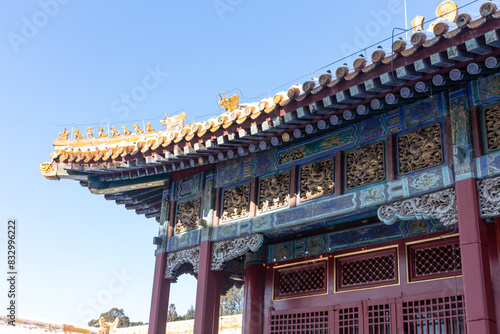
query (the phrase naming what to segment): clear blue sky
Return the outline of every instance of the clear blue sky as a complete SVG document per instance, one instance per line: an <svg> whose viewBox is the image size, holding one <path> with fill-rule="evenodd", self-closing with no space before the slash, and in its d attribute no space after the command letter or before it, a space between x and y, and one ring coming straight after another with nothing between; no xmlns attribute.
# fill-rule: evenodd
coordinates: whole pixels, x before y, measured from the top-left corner
<svg viewBox="0 0 500 334"><path fill-rule="evenodd" d="M34 1L5 0L0 3L0 111L2 116L0 182L1 227L0 266L6 272L6 227L9 216L19 219L18 234L19 269L18 298L19 316L85 325L88 321L115 306L123 308L132 321L148 322L154 261L152 239L157 233L157 223L89 192L74 181L48 181L39 173L39 164L50 160L49 155L53 150L52 142L63 128L76 124L93 123L95 133L99 124L123 125L150 119L156 129L163 129L159 121L165 113L174 115L184 111L188 116L187 121L201 121L218 114L217 93L238 88L244 98L277 93L268 91L305 75L293 83L301 83L312 76L319 77L326 69L312 75L312 71L337 60L345 55L389 37L394 26L404 27L403 0L376 1L296 1L229 0L143 1L48 0ZM171 289L171 300L182 315L195 300L196 280L183 276ZM418 14L432 18L439 1L408 0L408 20ZM156 81L149 81L147 95L128 102L124 97L136 89L150 72L156 72ZM0 279L0 313L5 313L7 285L5 279ZM329 67L333 71L344 62L352 66L354 57ZM466 10L476 14L481 2L476 2ZM469 1L456 1L460 7ZM381 45L390 49L390 41ZM369 57L374 49L366 50Z"/></svg>

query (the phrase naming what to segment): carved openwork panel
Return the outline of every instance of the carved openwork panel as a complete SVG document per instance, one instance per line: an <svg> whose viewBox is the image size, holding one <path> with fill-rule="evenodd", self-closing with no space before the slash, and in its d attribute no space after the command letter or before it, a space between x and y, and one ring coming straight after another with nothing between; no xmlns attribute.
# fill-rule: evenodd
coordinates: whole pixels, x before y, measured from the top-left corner
<svg viewBox="0 0 500 334"><path fill-rule="evenodd" d="M426 127L418 129L402 135L398 137L398 146L397 150L398 154L399 174L403 175L417 171L434 166L442 164L444 160L442 135L440 122Z"/></svg>
<svg viewBox="0 0 500 334"><path fill-rule="evenodd" d="M190 230L197 229L199 225L200 213L201 199L202 198L198 197L193 199L181 202L177 204L177 219L175 227L175 233L181 233Z"/></svg>
<svg viewBox="0 0 500 334"><path fill-rule="evenodd" d="M259 205L258 207L259 211L265 211L287 206L289 204L290 194L290 172L288 171L260 179L259 200Z"/></svg>
<svg viewBox="0 0 500 334"><path fill-rule="evenodd" d="M226 221L235 219L247 216L249 213L249 205L250 183L246 183L241 185L227 189L223 192L223 207L222 212L221 221Z"/></svg>
<svg viewBox="0 0 500 334"><path fill-rule="evenodd" d="M486 135L486 146L489 151L500 150L500 105L496 105L489 108L486 108L484 112L485 125Z"/></svg>
<svg viewBox="0 0 500 334"><path fill-rule="evenodd" d="M365 146L347 153L346 156L346 188L351 189L375 183L384 180L386 176L385 165L385 149L384 142L379 142L366 146Z"/></svg>
<svg viewBox="0 0 500 334"><path fill-rule="evenodd" d="M500 216L500 177L493 177L479 181L478 188L481 213L482 218L492 218Z"/></svg>
<svg viewBox="0 0 500 334"><path fill-rule="evenodd" d="M321 196L333 194L334 190L334 157L328 159L312 163L301 167L300 174L300 200L304 201L319 197Z"/></svg>

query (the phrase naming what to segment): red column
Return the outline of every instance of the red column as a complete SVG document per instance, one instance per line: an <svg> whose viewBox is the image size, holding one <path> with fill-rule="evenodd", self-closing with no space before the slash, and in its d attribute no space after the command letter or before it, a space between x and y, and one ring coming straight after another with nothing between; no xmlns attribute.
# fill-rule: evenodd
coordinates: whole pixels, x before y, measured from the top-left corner
<svg viewBox="0 0 500 334"><path fill-rule="evenodd" d="M266 268L261 264L252 264L246 266L245 271L244 300L243 309L242 334L250 334L263 333L264 311L264 302L265 284Z"/></svg>
<svg viewBox="0 0 500 334"><path fill-rule="evenodd" d="M466 319L467 333L496 333L496 328L494 312L494 303L491 278L488 255L488 243L486 233L486 227L484 222L480 217L476 179L470 178L455 182L457 200L458 220L460 235L460 242L462 262L462 269L465 297Z"/></svg>
<svg viewBox="0 0 500 334"><path fill-rule="evenodd" d="M166 334L166 327L168 311L170 284L170 280L165 279L166 261L167 253L162 252L156 255L152 297L150 313L148 334Z"/></svg>
<svg viewBox="0 0 500 334"><path fill-rule="evenodd" d="M212 249L210 241L202 241L200 245L200 252L198 274L195 313L194 334L217 334L218 332L219 313L220 301L220 292L222 275L222 271L211 271L211 261Z"/></svg>

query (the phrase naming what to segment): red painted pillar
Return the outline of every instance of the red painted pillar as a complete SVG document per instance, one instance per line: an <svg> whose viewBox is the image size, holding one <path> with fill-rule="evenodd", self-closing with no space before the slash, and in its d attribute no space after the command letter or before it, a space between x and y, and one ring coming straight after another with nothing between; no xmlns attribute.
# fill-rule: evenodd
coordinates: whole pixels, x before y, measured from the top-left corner
<svg viewBox="0 0 500 334"><path fill-rule="evenodd" d="M494 301L488 255L488 240L486 234L486 227L484 221L480 218L480 214L476 181L473 177L455 182L457 200L458 220L460 235L460 242L462 262L462 270L465 296L466 324L468 333L496 333L496 326L494 312Z"/></svg>
<svg viewBox="0 0 500 334"><path fill-rule="evenodd" d="M242 334L250 334L263 333L264 311L264 302L265 284L266 268L261 264L252 264L246 266L245 271L244 300L243 309L242 330Z"/></svg>
<svg viewBox="0 0 500 334"><path fill-rule="evenodd" d="M202 241L200 245L200 250L198 274L196 303L195 312L194 334L217 334L218 330L220 299L221 280L222 278L222 271L211 271L211 264L212 246L210 241Z"/></svg>
<svg viewBox="0 0 500 334"><path fill-rule="evenodd" d="M156 259L154 275L152 298L150 313L148 334L165 334L167 321L169 298L170 284L170 280L165 279L166 261L167 253L163 252L156 255Z"/></svg>

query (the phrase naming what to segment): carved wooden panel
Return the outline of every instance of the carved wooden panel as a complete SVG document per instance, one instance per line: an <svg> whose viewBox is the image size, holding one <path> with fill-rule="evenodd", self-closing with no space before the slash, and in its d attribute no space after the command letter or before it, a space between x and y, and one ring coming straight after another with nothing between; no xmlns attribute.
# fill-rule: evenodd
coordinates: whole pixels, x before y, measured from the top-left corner
<svg viewBox="0 0 500 334"><path fill-rule="evenodd" d="M259 211L265 211L287 206L289 204L290 194L290 171L288 171L260 179L259 200L259 205L258 207Z"/></svg>
<svg viewBox="0 0 500 334"><path fill-rule="evenodd" d="M347 153L346 156L346 189L352 189L378 182L384 180L386 176L385 165L385 149L384 142L379 142L366 146L365 146Z"/></svg>
<svg viewBox="0 0 500 334"><path fill-rule="evenodd" d="M398 137L397 149L399 166L399 174L403 175L417 171L434 166L442 164L444 160L441 127L441 123L437 123L402 135Z"/></svg>
<svg viewBox="0 0 500 334"><path fill-rule="evenodd" d="M245 183L245 184L230 188L225 190L223 194L223 207L222 212L221 221L226 221L243 217L247 216L249 213L249 203L250 183Z"/></svg>
<svg viewBox="0 0 500 334"><path fill-rule="evenodd" d="M484 116L485 120L486 138L486 146L489 151L500 150L500 105L495 105L495 106L485 109Z"/></svg>
<svg viewBox="0 0 500 334"><path fill-rule="evenodd" d="M312 163L301 167L300 174L300 200L304 201L326 195L333 194L334 190L334 157L328 159Z"/></svg>
<svg viewBox="0 0 500 334"><path fill-rule="evenodd" d="M175 233L181 233L190 230L197 229L199 225L200 213L201 199L202 198L198 197L193 199L177 203L177 219L175 227Z"/></svg>

